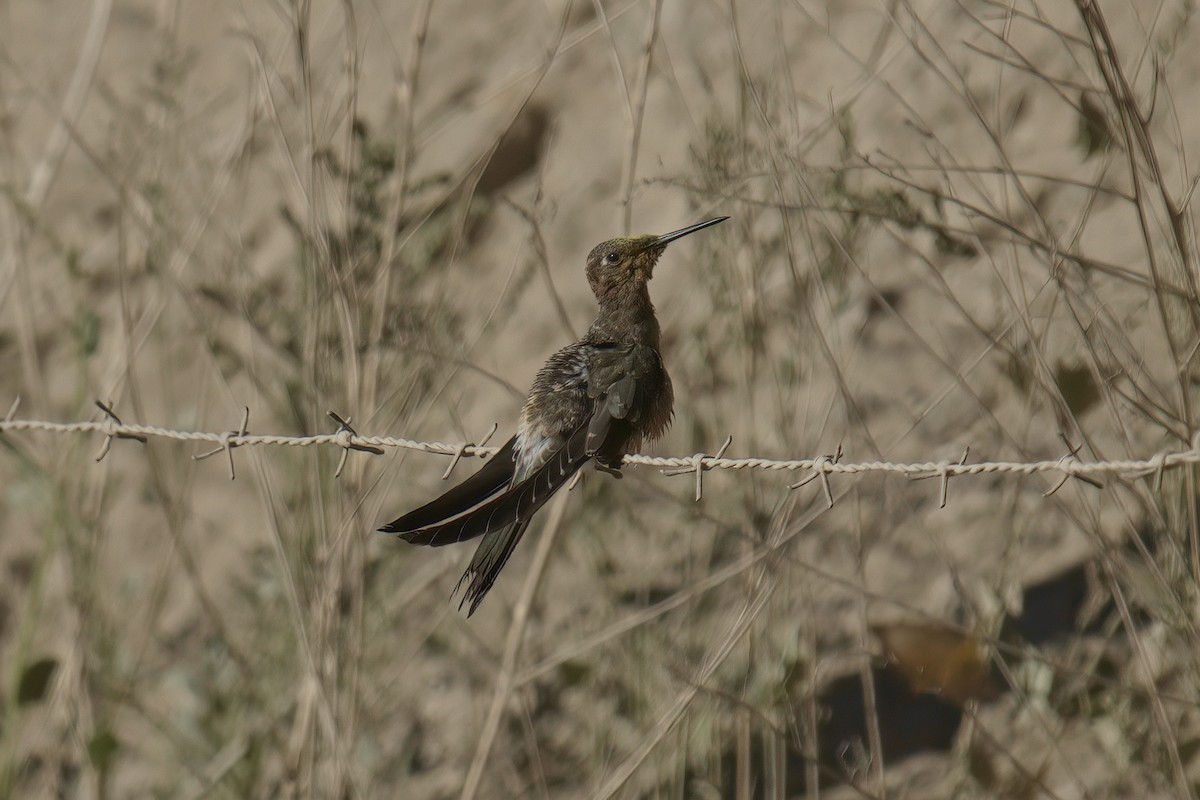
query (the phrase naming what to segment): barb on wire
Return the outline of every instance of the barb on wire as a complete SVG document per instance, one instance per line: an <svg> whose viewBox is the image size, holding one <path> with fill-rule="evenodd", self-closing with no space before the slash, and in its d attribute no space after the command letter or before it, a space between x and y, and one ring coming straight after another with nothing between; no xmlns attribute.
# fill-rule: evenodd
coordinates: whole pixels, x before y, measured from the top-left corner
<svg viewBox="0 0 1200 800"><path fill-rule="evenodd" d="M1163 475L1167 462L1168 452L1163 450L1156 453L1148 459L1148 465L1145 469L1133 470L1127 477L1134 478L1138 478L1153 475L1152 489L1157 493L1161 490L1162 480Z"/></svg>
<svg viewBox="0 0 1200 800"><path fill-rule="evenodd" d="M1085 474L1074 474L1065 470L1059 481L1050 489L1043 493L1043 497L1049 497L1056 493L1073 477L1088 483L1097 488L1103 488L1103 483ZM1082 447L1082 443L1078 445L1073 444L1064 432L1060 431L1059 437L1069 451L1059 459L1059 464L1080 463L1077 456Z"/></svg>
<svg viewBox="0 0 1200 800"><path fill-rule="evenodd" d="M660 470L665 476L673 476L690 473L695 473L695 501L699 502L702 497L702 477L704 472L712 468L712 463L716 462L723 458L726 451L732 443L732 436L728 435L725 441L714 456L710 457L701 452L691 457L692 465L682 468Z"/></svg>
<svg viewBox="0 0 1200 800"><path fill-rule="evenodd" d="M334 474L335 478L339 478L347 461L351 449L376 455L381 455L385 452L379 447L358 442L358 434L350 425L350 418L344 419L332 410L327 412L330 417L340 425L334 436L335 443L344 449Z"/></svg>
<svg viewBox="0 0 1200 800"><path fill-rule="evenodd" d="M843 446L839 443L835 454L822 456L812 461L811 467L813 474L787 487L791 489L799 488L820 477L824 494L828 508L833 509L834 501L828 474L832 468L838 465L843 454Z"/></svg>
<svg viewBox="0 0 1200 800"><path fill-rule="evenodd" d="M236 476L232 449L241 445L239 440L245 437L248 431L249 408L245 406L241 425L237 431L232 431L222 434L222 440L219 446L207 452L192 456L193 460L203 460L223 451L227 454L230 479L235 480Z"/></svg>
<svg viewBox="0 0 1200 800"><path fill-rule="evenodd" d="M102 429L106 435L100 450L95 459L96 463L101 461L108 455L113 438L129 439L138 441L143 444L147 443L147 436L137 433L132 433L122 429L126 427L112 409L112 401L107 404L97 399L94 404L105 413L106 418L102 425Z"/></svg>
<svg viewBox="0 0 1200 800"><path fill-rule="evenodd" d="M498 429L498 423L494 422L486 434L480 439L478 443L463 443L456 451L453 455L450 463L447 467L441 478L443 481L448 480L452 472L459 462L468 448L478 449L485 446Z"/></svg>
<svg viewBox="0 0 1200 800"><path fill-rule="evenodd" d="M1080 449L1063 437L1069 453L1057 459L1025 462L1005 461L967 463L968 450L958 462L897 463L877 461L844 464L841 445L835 454L804 459L730 458L725 455L732 439L728 439L713 457L700 453L682 457L665 457L634 454L625 456L623 464L656 467L670 474L695 474L698 499L701 495L703 472L714 469L808 472L808 476L788 486L793 490L820 478L827 505L834 504L829 475L855 475L870 472L888 472L916 478L940 478L941 500L945 506L948 480L952 477L991 474L1053 474L1061 480L1045 494L1050 496L1072 477L1102 489L1104 484L1096 478L1110 475L1123 481L1153 475L1155 488L1160 486L1165 471L1186 464L1200 464L1200 432L1196 433L1188 449L1160 452L1148 458L1083 462L1078 456ZM249 434L247 411L238 431L215 432L189 431L123 423L106 403L95 403L105 414L104 420L63 423L15 418L16 402L0 423L0 435L22 430L58 433L98 432L106 437L97 461L106 455L114 437L145 442L151 437L186 442L210 442L217 449L195 457L201 459L223 451L229 455L234 447L336 445L344 449L335 475L340 475L351 449L378 455L392 447L448 456L453 461L468 457L489 457L500 448L485 445L494 430L478 444L411 440L406 438L359 435L350 425L350 421L330 411L329 415L338 425L336 432L304 436Z"/></svg>
<svg viewBox="0 0 1200 800"><path fill-rule="evenodd" d="M921 480L936 477L940 478L939 508L943 509L947 506L948 492L949 470L951 466L965 466L971 448L967 446L958 462L941 462L936 470L907 476L912 480Z"/></svg>

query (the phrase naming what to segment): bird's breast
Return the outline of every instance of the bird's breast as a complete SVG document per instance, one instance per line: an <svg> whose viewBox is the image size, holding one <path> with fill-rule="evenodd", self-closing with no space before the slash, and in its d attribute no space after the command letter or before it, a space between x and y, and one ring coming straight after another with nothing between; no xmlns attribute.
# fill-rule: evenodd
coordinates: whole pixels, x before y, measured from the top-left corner
<svg viewBox="0 0 1200 800"><path fill-rule="evenodd" d="M655 351L656 364L655 388L650 397L645 415L645 421L642 427L644 437L651 441L656 440L666 433L673 419L673 403L674 399L672 382L659 353Z"/></svg>

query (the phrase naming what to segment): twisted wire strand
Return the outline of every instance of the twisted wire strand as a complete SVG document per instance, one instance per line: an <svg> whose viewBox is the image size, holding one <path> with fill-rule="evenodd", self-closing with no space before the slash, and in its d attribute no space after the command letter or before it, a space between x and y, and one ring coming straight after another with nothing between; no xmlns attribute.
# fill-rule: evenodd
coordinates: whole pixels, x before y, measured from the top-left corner
<svg viewBox="0 0 1200 800"><path fill-rule="evenodd" d="M1016 474L1055 473L1067 477L1110 475L1136 477L1151 474L1159 475L1166 469L1185 464L1200 464L1200 437L1199 433L1189 449L1160 452L1146 458L1084 462L1071 454L1058 459L1026 462L998 461L967 463L946 460L909 463L878 461L844 463L831 456L780 460L757 457L735 458L698 453L691 456L662 457L633 454L624 457L625 464L686 471L725 470L810 471L815 474L848 475L876 472L903 474L913 478L948 477L1001 473ZM82 433L101 433L110 439L146 437L188 442L209 442L224 448L248 446L303 446L336 445L346 449L397 448L456 457L486 457L498 451L498 447L431 441L420 441L399 437L359 435L345 424L335 432L303 436L178 430L148 425L126 424L111 419L65 423L22 419L0 419L0 434L23 431L36 431L59 434Z"/></svg>

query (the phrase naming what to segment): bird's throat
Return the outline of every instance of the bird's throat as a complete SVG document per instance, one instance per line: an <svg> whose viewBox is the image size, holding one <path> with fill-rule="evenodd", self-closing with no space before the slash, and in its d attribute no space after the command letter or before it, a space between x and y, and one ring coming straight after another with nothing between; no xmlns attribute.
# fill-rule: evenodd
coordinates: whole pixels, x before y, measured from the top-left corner
<svg viewBox="0 0 1200 800"><path fill-rule="evenodd" d="M589 330L589 338L625 344L643 344L658 350L660 342L660 329L646 284L641 283L630 286L616 287L599 299L599 314Z"/></svg>

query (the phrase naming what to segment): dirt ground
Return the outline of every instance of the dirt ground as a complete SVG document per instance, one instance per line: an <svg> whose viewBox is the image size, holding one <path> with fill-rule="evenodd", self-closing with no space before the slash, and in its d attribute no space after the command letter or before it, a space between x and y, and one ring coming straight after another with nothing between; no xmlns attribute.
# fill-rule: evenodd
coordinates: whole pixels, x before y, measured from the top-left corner
<svg viewBox="0 0 1200 800"><path fill-rule="evenodd" d="M684 0L344 1L0 0L0 412L18 397L17 420L99 420L98 398L125 420L180 430L231 430L299 435L334 431L331 409L363 433L452 443L507 438L537 367L586 328L596 309L581 268L588 249L612 235L670 230L720 213L731 221L670 246L651 284L676 395L676 421L653 455L712 453L731 435L729 455L791 460L841 452L842 462L952 462L1141 459L1188 449L1196 428L1200 313L1192 191L1200 130L1200 55L1193 2ZM201 461L202 444L116 440L99 464L97 434L0 434L0 795L18 797L817 797L983 797L1136 798L1193 796L1200 791L1197 604L1200 537L1192 466L1058 483L1057 474L985 474L942 481L871 472L824 481L781 470L708 471L697 503L694 478L632 465L621 483L596 473L543 513L479 612L469 619L448 598L472 548L416 549L373 529L442 490L447 458L392 447L381 457L352 452L339 478L337 447L245 447Z"/></svg>

